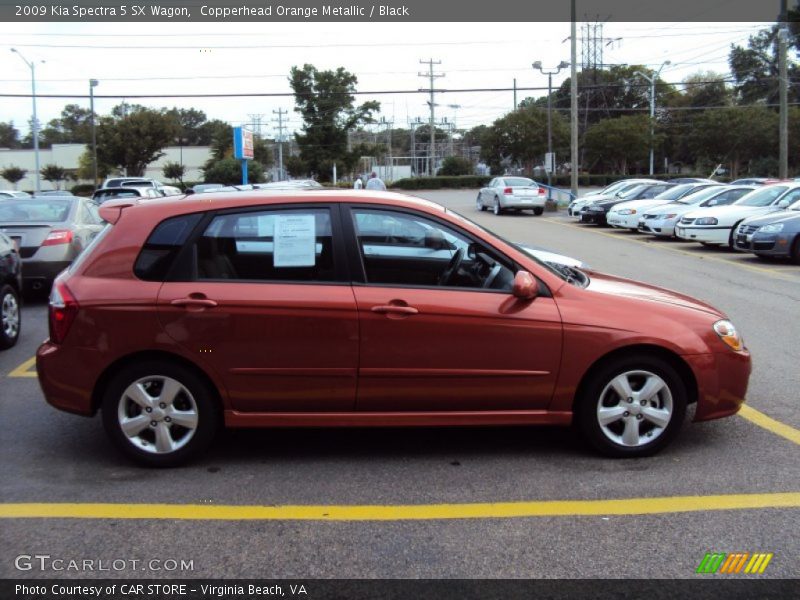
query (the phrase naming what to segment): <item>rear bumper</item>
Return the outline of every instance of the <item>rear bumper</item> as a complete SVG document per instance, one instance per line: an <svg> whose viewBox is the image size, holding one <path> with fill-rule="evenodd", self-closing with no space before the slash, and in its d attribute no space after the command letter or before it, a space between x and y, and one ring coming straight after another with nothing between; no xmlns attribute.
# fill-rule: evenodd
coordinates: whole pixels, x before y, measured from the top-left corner
<svg viewBox="0 0 800 600"><path fill-rule="evenodd" d="M75 349L67 351L58 345L54 344L47 340L38 349L36 355L36 362L38 381L48 404L63 411L86 416L91 416L95 412L92 405L92 388L99 375L93 367L94 360L75 359ZM90 385L77 386L75 382L91 382Z"/></svg>
<svg viewBox="0 0 800 600"><path fill-rule="evenodd" d="M736 414L745 400L751 369L751 356L746 350L742 352L729 351L721 353L683 356L695 375L698 386L698 398L694 421L702 421L717 419Z"/></svg>
<svg viewBox="0 0 800 600"><path fill-rule="evenodd" d="M528 197L504 196L500 200L500 206L505 209L508 208L523 209L542 208L545 206L546 198L545 196L537 197Z"/></svg>
<svg viewBox="0 0 800 600"><path fill-rule="evenodd" d="M62 261L43 261L32 259L23 260L22 276L25 283L44 282L51 283L59 273L70 266L72 260Z"/></svg>

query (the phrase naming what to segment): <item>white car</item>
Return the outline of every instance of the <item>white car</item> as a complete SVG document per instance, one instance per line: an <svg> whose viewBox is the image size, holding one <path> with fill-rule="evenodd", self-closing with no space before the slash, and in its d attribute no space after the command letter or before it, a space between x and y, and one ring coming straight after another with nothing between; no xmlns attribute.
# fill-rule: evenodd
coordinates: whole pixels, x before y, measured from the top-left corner
<svg viewBox="0 0 800 600"><path fill-rule="evenodd" d="M721 184L699 189L673 202L666 204L645 209L639 217L638 226L638 231L664 237L675 237L675 225L685 214L704 207L729 205L736 201L746 194L756 189L757 185L725 185Z"/></svg>
<svg viewBox="0 0 800 600"><path fill-rule="evenodd" d="M577 199L571 202L568 206L568 215L580 219L580 215L581 211L586 205L596 201L612 199L618 194L623 194L644 183L659 183L659 181L651 179L627 179L618 181L600 190L589 192Z"/></svg>
<svg viewBox="0 0 800 600"><path fill-rule="evenodd" d="M690 212L683 216L675 230L678 238L713 245L728 245L733 248L733 232L740 222L749 217L762 216L787 207L800 198L800 183L790 183L788 184L775 184L762 187L747 194L731 205L709 207Z"/></svg>
<svg viewBox="0 0 800 600"><path fill-rule="evenodd" d="M5 198L31 198L31 195L23 191L9 190L0 190L0 199Z"/></svg>
<svg viewBox="0 0 800 600"><path fill-rule="evenodd" d="M677 185L651 198L628 201L613 206L608 212L606 216L607 223L613 227L623 228L636 231L641 217L645 210L675 201L696 191L712 186L719 185L712 183L688 183Z"/></svg>
<svg viewBox="0 0 800 600"><path fill-rule="evenodd" d="M495 215L500 215L504 211L509 209L518 210L532 210L535 215L541 215L544 211L546 199L546 191L530 178L508 176L493 178L487 186L479 191L476 201L476 207L483 212L490 206Z"/></svg>

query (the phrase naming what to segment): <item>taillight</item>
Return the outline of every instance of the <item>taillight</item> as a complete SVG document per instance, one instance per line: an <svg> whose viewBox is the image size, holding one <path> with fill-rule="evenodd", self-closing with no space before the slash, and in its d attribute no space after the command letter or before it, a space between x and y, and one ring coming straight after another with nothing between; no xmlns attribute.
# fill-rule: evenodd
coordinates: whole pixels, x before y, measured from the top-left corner
<svg viewBox="0 0 800 600"><path fill-rule="evenodd" d="M42 246L49 246L70 243L73 239L73 234L72 230L54 229L49 234L42 244Z"/></svg>
<svg viewBox="0 0 800 600"><path fill-rule="evenodd" d="M66 336L74 319L78 312L79 306L76 300L65 284L57 280L53 284L49 302L49 333L50 341L54 343L62 343Z"/></svg>
<svg viewBox="0 0 800 600"><path fill-rule="evenodd" d="M513 189L510 187L506 187L503 192L505 196L506 195L510 195L513 194Z"/></svg>
<svg viewBox="0 0 800 600"><path fill-rule="evenodd" d="M540 187L539 189L538 187L538 195L541 196L545 195L546 192L545 189Z"/></svg>

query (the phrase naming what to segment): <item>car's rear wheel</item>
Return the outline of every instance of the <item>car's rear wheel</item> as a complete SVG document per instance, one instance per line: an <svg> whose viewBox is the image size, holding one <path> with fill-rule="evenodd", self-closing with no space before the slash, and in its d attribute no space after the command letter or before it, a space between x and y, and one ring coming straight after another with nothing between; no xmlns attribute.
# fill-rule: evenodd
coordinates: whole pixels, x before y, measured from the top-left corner
<svg viewBox="0 0 800 600"><path fill-rule="evenodd" d="M594 373L583 388L582 396L578 398L576 420L589 443L600 452L613 457L639 457L654 454L666 445L681 427L686 410L687 394L682 380L674 368L667 362L655 356L631 356L613 360Z"/></svg>
<svg viewBox="0 0 800 600"><path fill-rule="evenodd" d="M498 216L502 214L502 210L499 199L497 196L494 198L493 207L493 211L494 215Z"/></svg>
<svg viewBox="0 0 800 600"><path fill-rule="evenodd" d="M0 349L5 349L9 348L15 344L19 338L21 322L20 319L20 305L19 296L14 287L8 284L0 285Z"/></svg>
<svg viewBox="0 0 800 600"><path fill-rule="evenodd" d="M487 207L483 204L481 196L481 194L479 193L476 200L476 208L481 211L486 211Z"/></svg>
<svg viewBox="0 0 800 600"><path fill-rule="evenodd" d="M127 366L114 376L103 397L102 412L104 426L113 443L125 454L140 464L163 467L176 466L194 458L210 444L220 424L219 410L207 384L192 371L178 364L147 361Z"/></svg>
<svg viewBox="0 0 800 600"><path fill-rule="evenodd" d="M544 210L542 207L537 207L533 208L533 213L534 215L539 216L543 214Z"/></svg>

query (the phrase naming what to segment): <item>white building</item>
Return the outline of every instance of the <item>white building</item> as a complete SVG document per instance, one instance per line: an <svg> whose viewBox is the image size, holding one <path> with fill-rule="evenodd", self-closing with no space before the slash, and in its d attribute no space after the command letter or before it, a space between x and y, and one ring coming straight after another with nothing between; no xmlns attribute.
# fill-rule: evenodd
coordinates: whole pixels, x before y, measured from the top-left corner
<svg viewBox="0 0 800 600"><path fill-rule="evenodd" d="M165 183L173 183L163 177L163 165L168 162L176 162L186 166L184 181L198 181L203 180L202 167L211 156L211 148L206 146L163 147L164 156L149 164L143 176L159 180ZM0 171L13 165L27 171L26 177L17 183L16 189L31 191L35 189L35 160L34 151L30 149L10 149L0 148ZM80 157L88 147L82 144L54 144L50 149L40 149L39 156L40 169L49 164L54 164L68 170L78 169ZM42 191L56 189L55 184L40 178ZM0 188L12 188L11 184L0 178ZM69 189L75 182L70 181L61 182L61 187ZM76 183L91 183L91 180L80 180Z"/></svg>

